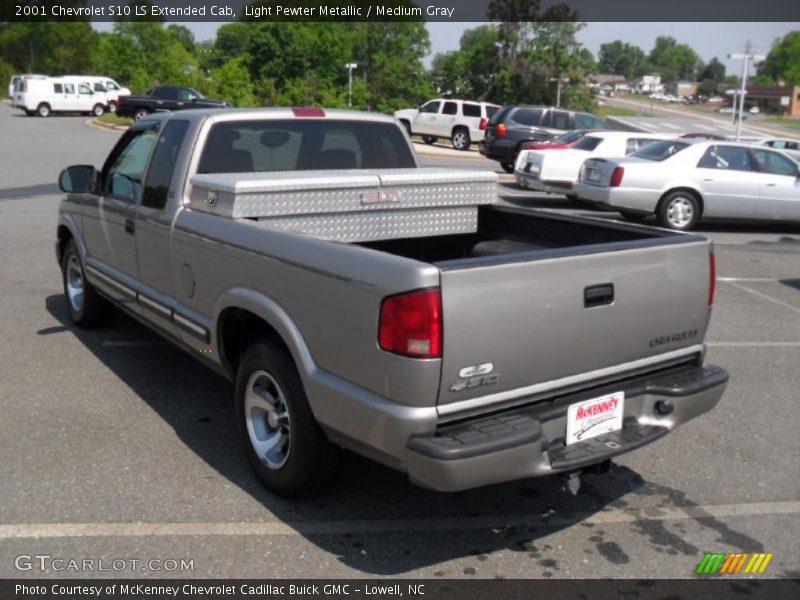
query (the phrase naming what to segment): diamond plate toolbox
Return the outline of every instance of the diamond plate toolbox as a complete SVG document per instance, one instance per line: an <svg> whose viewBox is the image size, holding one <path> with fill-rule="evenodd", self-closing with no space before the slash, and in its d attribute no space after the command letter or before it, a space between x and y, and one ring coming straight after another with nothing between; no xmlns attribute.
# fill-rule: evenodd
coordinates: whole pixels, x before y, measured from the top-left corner
<svg viewBox="0 0 800 600"><path fill-rule="evenodd" d="M191 179L190 208L230 218L254 218L264 227L296 232L326 239L349 242L475 232L477 228L477 206L497 202L496 173L424 168L420 169L308 171L215 174L198 174Z"/></svg>

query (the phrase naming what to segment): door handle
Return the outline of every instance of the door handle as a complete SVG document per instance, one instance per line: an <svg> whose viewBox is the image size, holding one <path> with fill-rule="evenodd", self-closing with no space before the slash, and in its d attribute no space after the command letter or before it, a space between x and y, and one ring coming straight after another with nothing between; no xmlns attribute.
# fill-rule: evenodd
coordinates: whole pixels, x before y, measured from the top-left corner
<svg viewBox="0 0 800 600"><path fill-rule="evenodd" d="M586 287L584 290L584 304L585 308L589 308L594 307L612 304L614 300L614 287L613 283L607 283Z"/></svg>
<svg viewBox="0 0 800 600"><path fill-rule="evenodd" d="M775 187L778 185L775 183L768 183L767 182L766 187Z"/></svg>
<svg viewBox="0 0 800 600"><path fill-rule="evenodd" d="M135 235L135 224L133 220L131 219L126 219L125 222L125 232L131 235Z"/></svg>
<svg viewBox="0 0 800 600"><path fill-rule="evenodd" d="M711 178L704 178L703 181L706 182L712 182L715 181Z"/></svg>

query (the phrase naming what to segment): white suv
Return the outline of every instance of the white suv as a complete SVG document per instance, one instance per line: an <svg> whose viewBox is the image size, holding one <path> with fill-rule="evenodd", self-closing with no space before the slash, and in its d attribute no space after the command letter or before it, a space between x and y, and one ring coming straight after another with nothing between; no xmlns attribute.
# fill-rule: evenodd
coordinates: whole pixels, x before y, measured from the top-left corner
<svg viewBox="0 0 800 600"><path fill-rule="evenodd" d="M394 116L407 130L410 135L421 135L425 143L432 144L439 138L450 139L454 148L458 150L468 150L471 143L483 141L488 122L500 107L494 104L454 99L433 99L418 108L395 111Z"/></svg>

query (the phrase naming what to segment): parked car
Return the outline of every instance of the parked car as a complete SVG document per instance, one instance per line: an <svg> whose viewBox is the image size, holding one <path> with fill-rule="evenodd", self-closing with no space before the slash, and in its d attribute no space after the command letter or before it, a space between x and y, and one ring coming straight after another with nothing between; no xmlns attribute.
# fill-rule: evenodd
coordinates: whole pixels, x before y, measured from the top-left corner
<svg viewBox="0 0 800 600"><path fill-rule="evenodd" d="M323 485L333 476L338 447L347 448L407 473L412 482L444 492L557 473L573 473L654 441L717 405L729 378L723 369L702 364L714 287L714 257L709 239L629 224L497 206L497 177L493 172L420 168L409 139L394 118L368 112L286 109L196 110L147 116L123 133L100 171L86 164L65 169L58 180L67 197L60 203L56 246L69 318L79 326L97 325L109 300L191 354L203 364L236 382L232 400L237 434L253 470L271 490L283 495L303 494Z"/></svg>
<svg viewBox="0 0 800 600"><path fill-rule="evenodd" d="M521 106L503 106L489 121L484 141L480 145L480 152L488 158L498 161L506 172L512 173L522 143L529 141L541 141L551 139L568 131L576 129L607 129L606 125L598 118L590 113L578 112L563 108L519 105Z"/></svg>
<svg viewBox="0 0 800 600"><path fill-rule="evenodd" d="M220 108L233 106L229 102L204 97L201 93L192 88L172 86L156 86L143 95L136 95L120 96L115 109L117 115L123 117L131 117L137 120L152 113L160 111L173 111L200 108Z"/></svg>
<svg viewBox="0 0 800 600"><path fill-rule="evenodd" d="M88 83L84 83L73 78L65 78L48 77L43 79L38 78L22 79L16 86L14 97L14 106L24 111L29 116L37 115L45 118L54 112L92 114L96 116L102 116L106 109L105 95L95 94Z"/></svg>
<svg viewBox="0 0 800 600"><path fill-rule="evenodd" d="M580 139L586 135L598 130L572 130L552 139L536 142L532 141L528 142L523 142L520 147L520 151L525 150L542 150L565 149L571 147Z"/></svg>
<svg viewBox="0 0 800 600"><path fill-rule="evenodd" d="M662 227L680 230L690 230L702 219L734 219L800 222L800 165L785 154L771 149L739 143L683 139L655 143L626 158L606 159L590 159L585 162L575 190L580 197L619 210L622 216L636 220L654 214Z"/></svg>
<svg viewBox="0 0 800 600"><path fill-rule="evenodd" d="M488 121L501 107L491 103L452 99L433 99L416 109L397 110L394 115L410 134L422 136L424 141L429 144L435 143L438 138L450 139L453 147L458 150L468 150L471 144L483 140Z"/></svg>
<svg viewBox="0 0 800 600"><path fill-rule="evenodd" d="M514 172L516 182L523 188L565 194L569 197L575 197L573 186L578 179L581 167L587 158L596 157L614 157L628 155L652 143L672 136L665 134L656 134L614 131L598 131L582 137L568 149L557 152L549 152L545 150L524 150L519 153Z"/></svg>
<svg viewBox="0 0 800 600"><path fill-rule="evenodd" d="M703 132L689 132L691 133L686 133L679 136L680 138L697 139L720 140L724 140L728 139L725 136L711 133Z"/></svg>
<svg viewBox="0 0 800 600"><path fill-rule="evenodd" d="M761 145L781 151L796 160L800 161L800 141L785 139L769 139L761 142Z"/></svg>
<svg viewBox="0 0 800 600"><path fill-rule="evenodd" d="M8 97L10 98L12 107L15 107L15 92L20 82L25 79L45 79L48 77L46 75L34 74L16 74L11 77L8 88Z"/></svg>
<svg viewBox="0 0 800 600"><path fill-rule="evenodd" d="M130 89L121 86L113 79L105 76L83 75L66 76L67 77L78 79L89 84L94 92L104 96L107 110L111 111L115 111L119 96L126 96L131 94Z"/></svg>

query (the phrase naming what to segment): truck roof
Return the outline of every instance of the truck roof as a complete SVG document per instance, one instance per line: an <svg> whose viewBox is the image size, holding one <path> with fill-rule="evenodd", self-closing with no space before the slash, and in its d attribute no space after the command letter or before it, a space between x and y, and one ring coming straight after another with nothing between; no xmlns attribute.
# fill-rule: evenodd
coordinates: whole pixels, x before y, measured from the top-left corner
<svg viewBox="0 0 800 600"><path fill-rule="evenodd" d="M194 121L205 118L210 118L216 122L303 118L335 119L365 122L386 123L395 124L395 117L379 113L341 109L324 109L301 107L292 108L288 107L273 107L271 108L214 108L182 110L174 113L184 120ZM174 115L171 111L150 115L141 121L148 121L169 118ZM323 111L324 115L304 114L297 114L301 111Z"/></svg>

